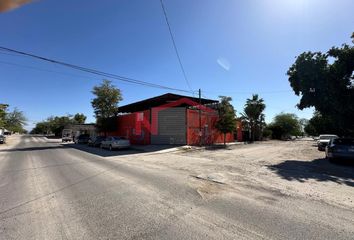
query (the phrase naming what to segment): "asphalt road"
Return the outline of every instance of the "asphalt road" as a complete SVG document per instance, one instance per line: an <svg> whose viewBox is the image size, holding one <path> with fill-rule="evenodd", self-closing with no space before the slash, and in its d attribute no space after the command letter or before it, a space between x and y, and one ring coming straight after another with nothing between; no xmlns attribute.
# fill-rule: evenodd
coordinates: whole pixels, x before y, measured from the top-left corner
<svg viewBox="0 0 354 240"><path fill-rule="evenodd" d="M0 149L0 239L215 239L354 239L354 217L353 210L336 207L317 201L307 201L303 199L290 198L278 192L252 188L247 191L229 191L227 186L207 182L187 176L177 171L163 171L142 165L119 162L119 158L104 157L51 142L47 142L45 138L24 136L17 145L9 149Z"/></svg>

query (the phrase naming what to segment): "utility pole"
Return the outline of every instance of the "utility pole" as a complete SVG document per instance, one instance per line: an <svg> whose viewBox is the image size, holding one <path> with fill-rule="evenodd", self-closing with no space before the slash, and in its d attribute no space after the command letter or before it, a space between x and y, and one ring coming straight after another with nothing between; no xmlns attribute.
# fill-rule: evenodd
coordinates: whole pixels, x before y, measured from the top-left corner
<svg viewBox="0 0 354 240"><path fill-rule="evenodd" d="M202 143L202 124L201 109L201 89L199 89L199 144L201 147Z"/></svg>

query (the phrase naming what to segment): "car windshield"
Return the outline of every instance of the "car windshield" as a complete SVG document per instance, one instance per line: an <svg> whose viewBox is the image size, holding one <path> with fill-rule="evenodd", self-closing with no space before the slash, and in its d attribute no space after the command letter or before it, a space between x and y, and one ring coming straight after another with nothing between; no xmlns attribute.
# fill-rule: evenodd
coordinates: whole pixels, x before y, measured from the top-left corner
<svg viewBox="0 0 354 240"><path fill-rule="evenodd" d="M343 145L350 146L354 146L354 139L337 139L333 140L333 143L337 145Z"/></svg>
<svg viewBox="0 0 354 240"><path fill-rule="evenodd" d="M337 137L334 135L323 135L325 136L320 136L320 139L323 140L327 140L332 139Z"/></svg>
<svg viewBox="0 0 354 240"><path fill-rule="evenodd" d="M112 137L112 140L122 140L122 138L120 137Z"/></svg>

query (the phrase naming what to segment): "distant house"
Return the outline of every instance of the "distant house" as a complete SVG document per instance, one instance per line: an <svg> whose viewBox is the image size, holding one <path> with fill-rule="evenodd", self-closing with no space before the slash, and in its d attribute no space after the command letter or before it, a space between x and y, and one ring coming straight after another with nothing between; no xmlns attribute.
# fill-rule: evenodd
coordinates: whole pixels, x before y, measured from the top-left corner
<svg viewBox="0 0 354 240"><path fill-rule="evenodd" d="M110 135L124 136L129 139L132 144L164 144L197 145L201 143L205 145L223 142L223 135L217 130L215 126L218 119L218 113L217 109L218 101L204 98L200 99L200 105L198 98L168 93L163 95L151 98L119 107L119 115L113 123L115 131L109 132ZM234 134L230 133L226 135L226 141L231 142L235 141ZM237 140L242 141L241 127L238 128Z"/></svg>
<svg viewBox="0 0 354 240"><path fill-rule="evenodd" d="M12 133L12 132L4 128L0 128L0 135L11 135Z"/></svg>
<svg viewBox="0 0 354 240"><path fill-rule="evenodd" d="M94 136L98 133L96 133L96 129L95 124L69 124L65 126L64 129L68 129L72 130L72 135L75 137L79 136L81 134L89 134L90 136Z"/></svg>

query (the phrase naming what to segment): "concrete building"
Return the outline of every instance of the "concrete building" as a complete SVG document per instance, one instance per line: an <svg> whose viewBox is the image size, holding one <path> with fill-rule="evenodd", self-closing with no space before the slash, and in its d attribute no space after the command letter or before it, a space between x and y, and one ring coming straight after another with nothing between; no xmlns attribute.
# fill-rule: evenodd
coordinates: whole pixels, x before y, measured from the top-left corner
<svg viewBox="0 0 354 240"><path fill-rule="evenodd" d="M97 131L96 130L95 124L69 124L64 127L65 130L70 129L72 132L72 136L77 137L81 134L88 134L91 136L95 136L97 135Z"/></svg>

